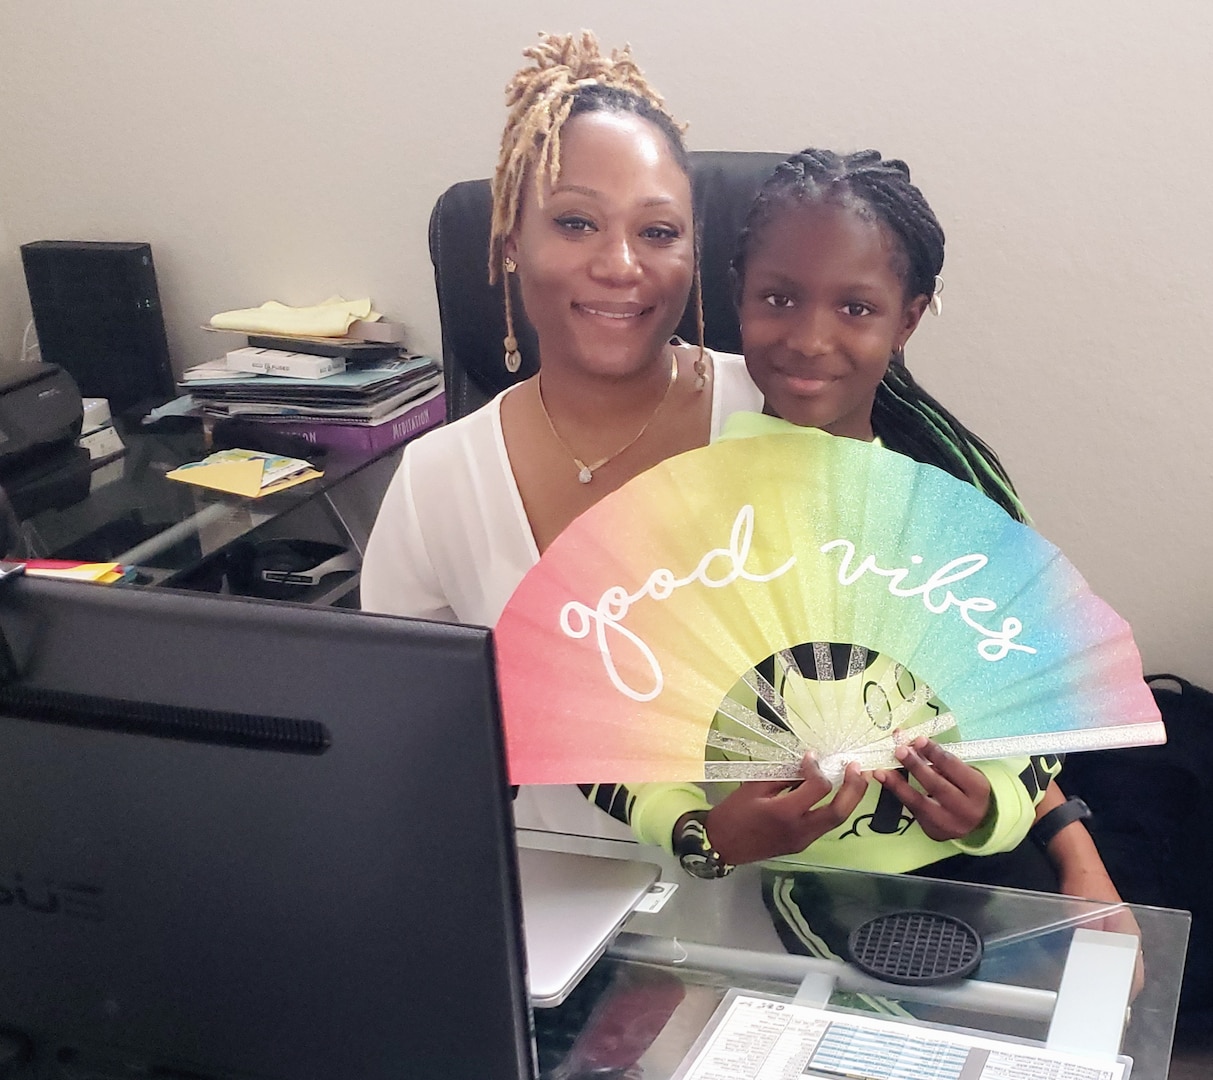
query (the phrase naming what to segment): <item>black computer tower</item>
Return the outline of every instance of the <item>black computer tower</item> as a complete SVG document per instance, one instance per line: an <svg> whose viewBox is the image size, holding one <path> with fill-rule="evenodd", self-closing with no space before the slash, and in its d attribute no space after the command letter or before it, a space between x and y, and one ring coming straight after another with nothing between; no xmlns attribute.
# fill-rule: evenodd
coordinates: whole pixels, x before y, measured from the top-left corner
<svg viewBox="0 0 1213 1080"><path fill-rule="evenodd" d="M139 413L174 396L174 383L151 249L148 243L73 241L38 241L22 245L21 252L42 359L59 365L75 379L83 396L108 398L112 413Z"/></svg>

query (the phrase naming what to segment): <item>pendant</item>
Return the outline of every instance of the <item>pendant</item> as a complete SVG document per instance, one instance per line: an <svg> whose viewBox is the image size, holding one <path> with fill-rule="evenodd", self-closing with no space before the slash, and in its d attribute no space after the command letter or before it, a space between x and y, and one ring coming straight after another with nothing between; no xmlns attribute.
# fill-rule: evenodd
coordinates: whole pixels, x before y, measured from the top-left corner
<svg viewBox="0 0 1213 1080"><path fill-rule="evenodd" d="M583 465L578 474L579 483L586 484L590 483L593 477L590 469Z"/></svg>

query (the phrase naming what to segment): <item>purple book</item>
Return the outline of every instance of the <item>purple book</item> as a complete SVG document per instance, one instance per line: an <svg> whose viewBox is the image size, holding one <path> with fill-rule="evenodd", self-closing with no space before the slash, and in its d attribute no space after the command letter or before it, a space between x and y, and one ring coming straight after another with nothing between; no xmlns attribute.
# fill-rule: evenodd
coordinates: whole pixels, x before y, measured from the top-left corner
<svg viewBox="0 0 1213 1080"><path fill-rule="evenodd" d="M399 445L428 429L441 423L445 417L445 393L440 390L412 404L403 411L375 424L351 424L338 421L295 418L288 420L270 420L258 418L276 431L305 439L318 445L338 450L369 452L381 452Z"/></svg>

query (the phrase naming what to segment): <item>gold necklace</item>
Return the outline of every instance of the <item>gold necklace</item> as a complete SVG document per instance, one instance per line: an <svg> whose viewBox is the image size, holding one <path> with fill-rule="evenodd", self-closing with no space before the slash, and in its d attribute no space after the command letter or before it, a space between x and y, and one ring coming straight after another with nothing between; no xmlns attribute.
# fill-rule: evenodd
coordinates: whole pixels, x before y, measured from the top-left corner
<svg viewBox="0 0 1213 1080"><path fill-rule="evenodd" d="M587 464L579 458L555 427L545 404L542 392L542 370L538 375L536 380L538 401L542 412L554 437L569 455L578 469L578 481L583 484L591 483L594 472L622 454L636 443L645 433L661 409L677 379L678 370L677 355L672 355L670 377L663 394L649 417L640 429L630 440L617 450L592 464Z"/></svg>

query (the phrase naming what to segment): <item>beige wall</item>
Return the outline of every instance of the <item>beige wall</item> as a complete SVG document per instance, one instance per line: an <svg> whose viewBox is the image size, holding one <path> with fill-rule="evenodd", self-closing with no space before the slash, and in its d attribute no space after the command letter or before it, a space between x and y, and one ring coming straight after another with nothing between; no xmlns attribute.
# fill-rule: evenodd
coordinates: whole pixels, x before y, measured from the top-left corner
<svg viewBox="0 0 1213 1080"><path fill-rule="evenodd" d="M307 304L334 292L367 296L411 327L415 346L436 351L439 337L425 239L429 207L449 182L490 171L503 114L501 88L536 29L594 27L607 42L631 41L638 58L689 128L693 148L792 150L811 143L850 149L872 145L908 160L949 232L945 317L928 321L909 351L920 377L1000 450L1044 530L1133 624L1148 668L1171 668L1213 684L1213 441L1205 414L1213 401L1213 315L1206 304L1213 239L1213 8L1202 0L1099 0L784 2L625 0L593 4L275 0L0 0L0 357L15 355L28 314L17 245L33 238L146 239L153 243L176 366L205 360L220 346L198 327L214 312L271 298Z"/></svg>

